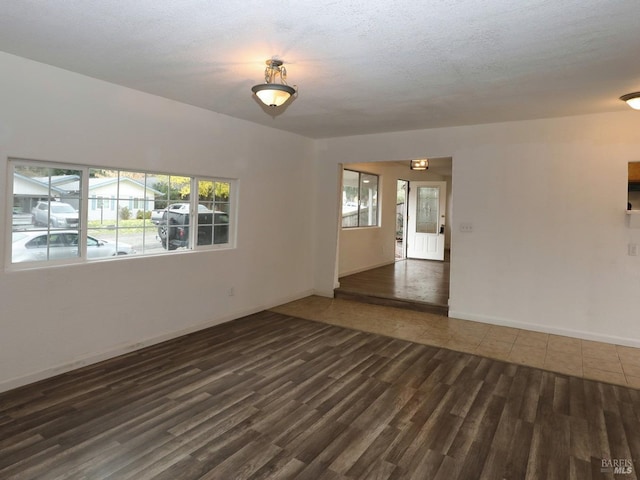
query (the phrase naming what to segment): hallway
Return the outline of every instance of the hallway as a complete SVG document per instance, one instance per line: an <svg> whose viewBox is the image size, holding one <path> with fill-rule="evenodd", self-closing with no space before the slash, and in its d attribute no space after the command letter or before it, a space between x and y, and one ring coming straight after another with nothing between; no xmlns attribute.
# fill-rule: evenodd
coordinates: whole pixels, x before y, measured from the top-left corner
<svg viewBox="0 0 640 480"><path fill-rule="evenodd" d="M336 298L348 299L381 305L392 306L447 315L448 309L450 268L449 255L447 255L444 262L423 260L406 259L384 266L339 278L340 287L334 291Z"/></svg>

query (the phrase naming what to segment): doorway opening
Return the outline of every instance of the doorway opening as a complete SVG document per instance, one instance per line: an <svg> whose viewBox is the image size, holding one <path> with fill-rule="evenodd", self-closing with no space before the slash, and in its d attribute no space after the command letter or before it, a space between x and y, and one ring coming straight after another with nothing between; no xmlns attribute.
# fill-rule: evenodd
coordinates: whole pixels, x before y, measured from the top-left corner
<svg viewBox="0 0 640 480"><path fill-rule="evenodd" d="M392 306L434 313L446 316L448 312L450 269L448 250L451 231L448 221L451 217L452 157L429 158L430 163L428 171L414 171L409 169L409 161L395 161L345 164L341 166L342 183L344 188L344 171L362 170L379 176L379 194L377 198L379 206L379 223L374 227L346 228L344 217L349 214L351 197L342 198L342 209L339 213L339 232L337 250L335 298ZM444 245L444 259L441 254ZM412 216L416 219L412 226Z"/></svg>
<svg viewBox="0 0 640 480"><path fill-rule="evenodd" d="M447 216L446 211L447 197L446 199L447 181L417 181L410 184L408 207L409 219L405 236L408 244L405 255L409 258L427 260L444 261L445 253Z"/></svg>

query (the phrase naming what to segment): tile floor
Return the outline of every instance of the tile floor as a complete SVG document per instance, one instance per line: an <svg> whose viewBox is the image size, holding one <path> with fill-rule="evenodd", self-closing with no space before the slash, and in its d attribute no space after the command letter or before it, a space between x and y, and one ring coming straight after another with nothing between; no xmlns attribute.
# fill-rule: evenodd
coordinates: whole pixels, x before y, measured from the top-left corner
<svg viewBox="0 0 640 480"><path fill-rule="evenodd" d="M640 349L561 336L450 318L427 313L316 296L311 296L300 300L276 307L270 310L298 317L394 337L419 343L441 347L540 368L561 373L640 389Z"/></svg>

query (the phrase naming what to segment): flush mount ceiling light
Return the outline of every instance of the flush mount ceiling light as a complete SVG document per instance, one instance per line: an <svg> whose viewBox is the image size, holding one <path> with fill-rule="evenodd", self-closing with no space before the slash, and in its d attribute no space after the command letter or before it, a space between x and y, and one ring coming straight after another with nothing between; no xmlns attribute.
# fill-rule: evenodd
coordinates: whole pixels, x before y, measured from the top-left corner
<svg viewBox="0 0 640 480"><path fill-rule="evenodd" d="M270 59L266 61L265 78L266 83L253 86L251 90L259 98L261 102L270 107L277 107L283 105L292 96L296 93L296 89L286 84L286 70L281 60ZM273 83L279 78L280 83Z"/></svg>
<svg viewBox="0 0 640 480"><path fill-rule="evenodd" d="M429 160L427 159L420 159L416 160L411 160L410 167L411 170L416 170L418 171L427 170L429 166Z"/></svg>
<svg viewBox="0 0 640 480"><path fill-rule="evenodd" d="M632 108L638 110L640 110L640 92L633 92L635 93L630 93L622 96L621 95L620 100L624 101Z"/></svg>

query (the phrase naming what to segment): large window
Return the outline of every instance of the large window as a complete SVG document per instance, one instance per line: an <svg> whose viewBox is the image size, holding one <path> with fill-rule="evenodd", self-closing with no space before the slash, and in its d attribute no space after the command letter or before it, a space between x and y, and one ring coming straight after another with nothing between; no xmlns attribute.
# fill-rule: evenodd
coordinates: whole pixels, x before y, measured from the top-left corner
<svg viewBox="0 0 640 480"><path fill-rule="evenodd" d="M357 227L378 226L378 204L377 200L378 192L378 176L376 175L345 169L343 173L342 204L342 228Z"/></svg>
<svg viewBox="0 0 640 480"><path fill-rule="evenodd" d="M179 250L220 248L233 246L234 180L183 176L15 160L9 162L14 187L9 191L12 208L12 239L7 261L17 267L54 263L71 263L128 255L149 255Z"/></svg>

